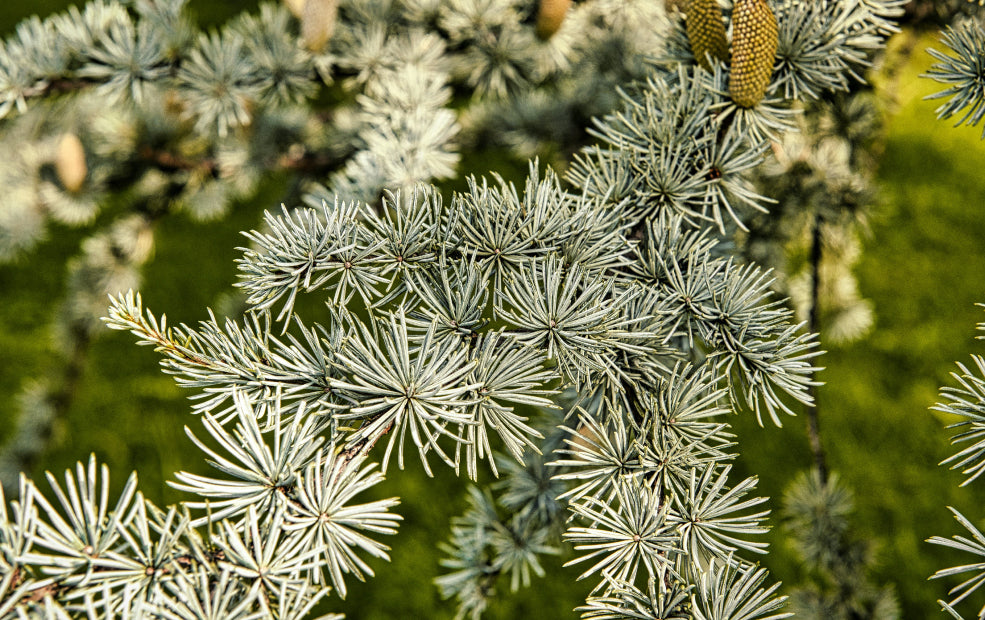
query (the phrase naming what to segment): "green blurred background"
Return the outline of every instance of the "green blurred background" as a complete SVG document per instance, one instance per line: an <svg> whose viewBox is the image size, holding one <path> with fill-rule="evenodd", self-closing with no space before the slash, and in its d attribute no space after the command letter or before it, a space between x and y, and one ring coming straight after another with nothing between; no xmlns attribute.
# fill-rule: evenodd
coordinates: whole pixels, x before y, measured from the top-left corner
<svg viewBox="0 0 985 620"><path fill-rule="evenodd" d="M929 536L959 533L945 506L954 506L972 517L982 514L979 487L959 489L960 476L936 465L950 453L943 419L929 410L957 361L985 351L985 344L974 340L974 325L985 318L975 302L985 302L985 219L979 215L985 200L985 147L976 129L955 129L933 118L934 103L921 100L938 86L917 76L931 65L924 49L935 40L927 36L904 70L895 91L885 151L878 174L882 204L858 270L862 293L876 305L876 326L869 336L844 348L827 347L819 399L822 431L831 466L856 493L856 530L879 547L878 583L894 583L906 618L940 617L936 602L952 584L926 581L935 570L967 560L924 542ZM205 472L201 457L184 435L183 424L195 428L184 393L159 370L156 353L136 346L130 335L112 331L95 340L69 418L59 425L37 472L60 471L93 452L110 465L119 485L131 469L140 471L142 492L157 502L174 502L180 497L164 483L177 470ZM351 587L347 602L332 601L331 608L355 620L394 618L452 618L455 606L440 599L430 580L439 573L437 544L445 539L449 519L464 510L464 482L443 470L431 481L413 464L406 472L394 471L377 495L400 495L405 522L392 542L393 563L374 562L378 578ZM180 216L166 218L158 227L155 255L146 267L142 292L146 305L173 322L198 322L235 281L235 247L244 243L238 231L258 226L264 209L277 206L286 191L285 180L273 179L250 203L240 204L220 223L196 224ZM49 325L64 291L67 260L76 254L85 232L52 224L48 240L14 265L0 265L0 442L9 437L16 412L16 397L25 382L46 376L59 362ZM733 419L740 439L739 475L760 475L760 493L772 497L775 512L784 487L811 462L802 418L789 418L782 429L758 427L750 415ZM547 560L548 577L515 596L504 591L487 618L570 618L589 588L573 581L578 571L560 568L565 558ZM803 577L778 528L773 529L770 554L762 560L776 578L792 585ZM0 32L9 33L20 18L64 9L69 3L58 0L0 2ZM256 2L193 0L191 4L201 24L216 24L235 12L255 7ZM463 163L463 172L484 173L496 164L473 156ZM112 220L115 211L109 207L96 225Z"/></svg>

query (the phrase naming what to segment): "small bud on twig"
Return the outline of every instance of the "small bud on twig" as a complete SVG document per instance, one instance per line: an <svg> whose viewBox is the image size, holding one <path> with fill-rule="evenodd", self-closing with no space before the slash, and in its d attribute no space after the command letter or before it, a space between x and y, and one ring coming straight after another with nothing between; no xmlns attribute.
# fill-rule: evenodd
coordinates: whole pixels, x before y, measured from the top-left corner
<svg viewBox="0 0 985 620"><path fill-rule="evenodd" d="M322 50L330 39L335 29L338 11L338 0L306 0L301 18L301 36L305 45L310 51L317 52Z"/></svg>
<svg viewBox="0 0 985 620"><path fill-rule="evenodd" d="M537 17L536 28L537 37L543 40L549 40L561 27L571 4L571 0L540 0Z"/></svg>
<svg viewBox="0 0 985 620"><path fill-rule="evenodd" d="M305 3L305 0L283 0L283 2L291 13L296 17L300 19L302 16Z"/></svg>
<svg viewBox="0 0 985 620"><path fill-rule="evenodd" d="M88 173L84 148L78 136L73 133L66 133L60 138L55 157L55 169L58 179L66 190L72 193L80 192Z"/></svg>

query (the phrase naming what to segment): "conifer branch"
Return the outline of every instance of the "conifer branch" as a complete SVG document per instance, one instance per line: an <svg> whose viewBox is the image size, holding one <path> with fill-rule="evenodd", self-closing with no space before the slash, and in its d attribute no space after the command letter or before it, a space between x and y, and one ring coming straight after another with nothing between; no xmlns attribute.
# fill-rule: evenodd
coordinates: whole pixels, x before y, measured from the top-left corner
<svg viewBox="0 0 985 620"><path fill-rule="evenodd" d="M595 588L582 617L640 615L712 617L741 610L744 618L780 618L783 599L743 554L763 552L763 498L750 497L757 479L731 480L732 437L724 415L744 406L778 424L795 402L812 405L817 341L770 292L771 273L727 254L730 239L774 202L754 184L753 171L761 167L801 104L849 87L893 28L901 1L766 3L778 19L778 56L756 61L771 72L757 96L738 105L728 95L731 66L700 64L681 44L687 29L651 3L630 2L616 12L592 1L568 10L564 26L541 39L513 0L456 1L426 17L439 31L422 32L427 6L408 3L405 11L342 5L333 38L311 32L299 43L287 12L267 7L214 33L197 33L184 22L181 0L161 0L127 9L91 4L74 29L64 20L30 22L0 52L0 114L40 102L39 76L80 77L99 82L91 92L130 101L151 127L165 118L178 123L158 141L132 140L138 159L175 177L183 196L277 167L328 175L305 196L312 208L270 213L237 263L249 309L241 320L172 326L145 310L137 293L115 294L106 325L131 332L162 355L163 369L194 394L206 435L188 434L218 475L178 472L174 486L195 498L163 511L141 497L132 477L113 510L95 461L53 486L53 502L24 480L21 497L0 515L0 594L36 613L95 608L184 619L211 608L233 618L302 617L331 587L345 597L345 576L372 576L366 557L388 558L388 549L373 536L396 533L395 498L356 504L351 499L383 478L363 463L377 454L384 470L410 452L430 474L430 455L475 479L482 460L502 479L493 493L473 489L467 514L452 524L442 593L459 599L459 616L480 617L500 576L515 590L545 572L540 559L570 541ZM598 99L594 111L607 110L564 180L535 161L519 185L493 173L447 199L429 181L454 176L460 118L450 107L453 84L493 101L545 88L599 91L608 46L630 35L646 42L658 31L668 43L639 46L662 59L645 70L628 66L621 98ZM304 104L331 78L358 92L340 135L263 159L254 152L266 136L303 135L307 114L291 128L290 107ZM329 302L320 323L301 319L297 298L307 293ZM170 113L154 106L162 87L182 99ZM75 38L46 54L44 44L67 32ZM587 83L565 67L590 68ZM56 595L42 603L27 600L41 591ZM534 422L532 408L556 410Z"/></svg>

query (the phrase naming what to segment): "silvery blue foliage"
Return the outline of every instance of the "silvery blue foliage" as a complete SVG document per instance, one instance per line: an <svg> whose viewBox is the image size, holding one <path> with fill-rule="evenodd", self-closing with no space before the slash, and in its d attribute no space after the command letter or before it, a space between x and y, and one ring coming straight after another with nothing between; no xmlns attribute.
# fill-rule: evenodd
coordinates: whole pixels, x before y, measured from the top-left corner
<svg viewBox="0 0 985 620"><path fill-rule="evenodd" d="M967 19L945 31L941 39L950 52L945 53L932 49L927 51L938 61L925 76L949 86L929 98L951 97L936 110L939 118L946 119L957 113L964 113L956 124L978 125L985 113L985 93L982 86L985 52L985 31L978 19ZM961 486L967 485L979 478L984 470L985 440L985 359L973 354L971 367L958 363L958 372L951 373L958 385L941 387L942 402L932 409L956 416L957 420L948 427L957 431L950 442L959 449L940 464L959 470L967 477ZM938 570L931 579L961 576L964 580L949 590L949 599L937 601L953 618L963 618L956 608L979 589L985 581L985 536L976 523L952 507L948 507L968 535L954 535L950 539L935 535L927 541L975 556L958 565ZM985 605L977 613L978 618L985 618ZM985 324L979 323L978 330L985 329Z"/></svg>
<svg viewBox="0 0 985 620"><path fill-rule="evenodd" d="M927 51L937 60L925 76L948 86L945 90L929 95L928 99L950 98L935 110L939 119L948 119L959 113L963 114L954 125L958 126L963 124L978 125L985 113L985 63L982 56L982 51L985 47L985 31L979 21L969 19L953 26L949 26L942 35L941 41L948 48L945 53L932 48Z"/></svg>
<svg viewBox="0 0 985 620"><path fill-rule="evenodd" d="M951 373L958 385L941 387L941 395L946 401L938 404L932 409L956 416L957 420L947 428L958 431L952 438L952 444L959 444L959 450L940 464L959 470L967 477L962 485L970 484L981 475L985 446L982 439L985 433L985 359L978 355L972 355L974 366L970 368L958 362L958 372ZM947 578L960 575L964 580L950 589L948 601L939 600L940 605L955 618L962 618L956 607L979 589L985 579L985 563L981 559L985 554L985 535L975 523L955 509L949 507L955 518L967 532L968 536L956 535L949 539L937 535L927 540L931 543L944 546L976 557L963 560L962 564L938 570L931 578ZM985 605L976 614L980 619L985 614ZM978 329L985 329L985 324L980 323Z"/></svg>
<svg viewBox="0 0 985 620"><path fill-rule="evenodd" d="M350 119L345 163L303 199L309 206L270 214L237 263L249 308L242 319L173 326L146 309L135 292L114 295L107 322L160 352L164 371L194 391L205 434L188 432L218 476L177 473L174 486L196 498L163 510L139 495L134 475L112 510L95 460L67 475L64 489L50 476L55 503L25 479L0 526L0 614L178 617L301 617L331 589L345 596L345 578L372 575L366 557L388 557L379 536L396 533L395 498L356 504L354 498L383 479L366 459L403 466L408 452L430 473L432 459L476 479L483 460L501 477L493 492L473 488L469 512L452 526L440 591L459 600L459 617L480 617L502 575L514 590L544 572L539 557L572 542L583 577L597 584L582 610L584 618L780 618L783 599L744 555L764 552L764 499L752 496L757 479L730 480L733 441L725 415L746 408L778 424L799 405L810 406L818 343L769 292L770 274L728 256L729 237L770 200L754 190L748 175L768 156L766 140L789 129L797 98L845 88L890 31L901 1L772 3L780 19L812 25L810 41L786 26L767 100L741 110L727 97L727 66L701 70L680 46L682 22L658 10L666 47L653 53L647 79L627 85L617 108L597 121L596 144L581 151L565 179L532 161L522 188L496 174L470 179L467 189L448 197L426 181L452 172L455 122L446 109L451 79L503 99L564 63L581 63L592 48L538 41L522 25L523 4L512 0L457 0L441 7L415 2L345 3L332 51L304 55L283 44L284 16L242 20L221 33L198 36L185 53L145 21L101 2L85 9L95 33L75 32L69 42L90 36L101 44L44 54L35 75L4 64L0 101L8 114L47 93L46 77L65 70L140 105L152 89L178 89L180 115L197 132L223 142L253 122L254 107L273 110L307 98L312 90L298 75L324 80L335 62L346 87L364 88ZM572 24L623 23L652 14L641 5L619 10L606 0L573 10ZM433 17L451 43L468 51L446 64L446 42L408 27L391 38L381 24ZM32 22L2 52L20 55L64 26ZM301 294L319 295L328 307L304 318L295 303ZM178 2L139 4L144 10L180 14ZM180 70L159 78L183 54Z"/></svg>

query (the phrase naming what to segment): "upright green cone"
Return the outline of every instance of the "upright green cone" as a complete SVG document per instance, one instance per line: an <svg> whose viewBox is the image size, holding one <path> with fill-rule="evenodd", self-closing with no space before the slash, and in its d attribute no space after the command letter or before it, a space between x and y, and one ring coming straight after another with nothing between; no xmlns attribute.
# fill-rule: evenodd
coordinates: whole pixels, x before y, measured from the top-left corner
<svg viewBox="0 0 985 620"><path fill-rule="evenodd" d="M667 13L678 12L685 12L688 4L687 0L665 0L665 9Z"/></svg>
<svg viewBox="0 0 985 620"><path fill-rule="evenodd" d="M764 96L772 75L778 42L778 27L776 17L766 0L736 0L732 20L733 33L732 42L732 59L729 89L731 98L738 106L747 108L754 107Z"/></svg>
<svg viewBox="0 0 985 620"><path fill-rule="evenodd" d="M691 0L685 4L686 28L692 52L700 65L708 71L713 70L709 57L727 62L729 55L729 47L721 12L716 0Z"/></svg>

